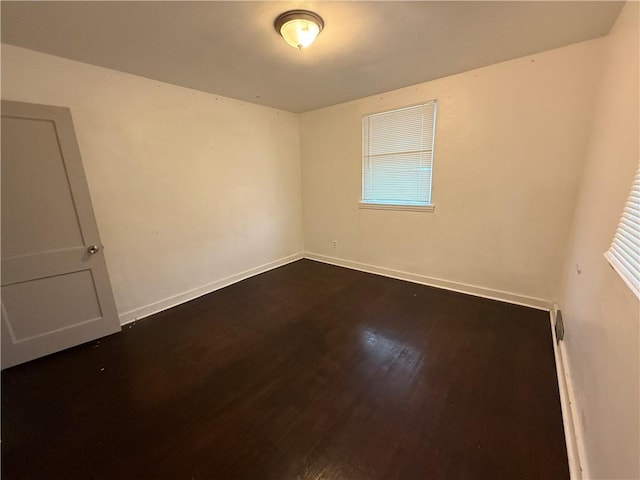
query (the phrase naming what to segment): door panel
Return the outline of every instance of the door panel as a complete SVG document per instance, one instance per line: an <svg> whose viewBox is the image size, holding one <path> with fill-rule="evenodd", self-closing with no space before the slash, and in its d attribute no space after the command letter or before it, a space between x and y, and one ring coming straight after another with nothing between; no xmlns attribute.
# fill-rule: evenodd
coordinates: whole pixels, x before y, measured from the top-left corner
<svg viewBox="0 0 640 480"><path fill-rule="evenodd" d="M2 364L4 368L119 331L119 323L74 131L70 112L67 108L2 101L2 275ZM93 254L88 251L93 244L99 248Z"/></svg>
<svg viewBox="0 0 640 480"><path fill-rule="evenodd" d="M68 185L64 165L57 141L55 122L21 118L7 118L3 116L1 126L2 136L9 139L2 142L2 176L11 180L2 184L2 257L5 258L29 253L60 249L72 245L82 245L83 241L71 192ZM23 188L29 184L37 185L37 188Z"/></svg>
<svg viewBox="0 0 640 480"><path fill-rule="evenodd" d="M102 317L101 310L90 270L86 270L13 284L4 288L2 301L6 311L20 312L20 322L13 322L8 318L8 323L12 328L14 341L20 342L83 323L95 321ZM43 323L41 319L46 317L48 321ZM31 300L38 297L37 303Z"/></svg>

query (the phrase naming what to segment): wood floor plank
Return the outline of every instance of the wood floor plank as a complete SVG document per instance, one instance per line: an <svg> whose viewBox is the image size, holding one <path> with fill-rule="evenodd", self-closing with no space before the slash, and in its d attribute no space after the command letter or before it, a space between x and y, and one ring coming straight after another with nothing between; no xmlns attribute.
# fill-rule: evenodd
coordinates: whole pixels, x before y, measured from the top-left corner
<svg viewBox="0 0 640 480"><path fill-rule="evenodd" d="M306 260L302 260L233 285L125 327L121 333L2 372L2 476L7 479L345 479L569 479L569 475L548 313L455 293Z"/></svg>

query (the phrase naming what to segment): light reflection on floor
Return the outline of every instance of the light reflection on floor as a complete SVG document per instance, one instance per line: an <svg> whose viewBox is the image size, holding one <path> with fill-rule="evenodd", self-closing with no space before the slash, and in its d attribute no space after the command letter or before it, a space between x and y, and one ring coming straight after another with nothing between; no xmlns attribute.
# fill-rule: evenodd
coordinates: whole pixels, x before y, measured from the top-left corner
<svg viewBox="0 0 640 480"><path fill-rule="evenodd" d="M391 338L369 327L360 330L359 335L360 344L371 368L372 364L378 367L375 380L384 384L377 391L386 396L388 400L394 399L402 399L406 392L416 380L416 375L421 372L424 360L424 352L403 341Z"/></svg>

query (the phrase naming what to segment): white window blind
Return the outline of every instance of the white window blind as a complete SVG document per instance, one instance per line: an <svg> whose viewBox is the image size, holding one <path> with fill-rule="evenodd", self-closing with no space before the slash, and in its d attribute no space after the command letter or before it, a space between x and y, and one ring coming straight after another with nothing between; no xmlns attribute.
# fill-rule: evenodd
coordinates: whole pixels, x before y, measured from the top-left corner
<svg viewBox="0 0 640 480"><path fill-rule="evenodd" d="M635 175L631 191L619 222L614 238L610 247L605 256L635 294L640 298L640 164Z"/></svg>
<svg viewBox="0 0 640 480"><path fill-rule="evenodd" d="M431 204L431 192L434 138L436 114L436 100L423 104L365 116L362 119L362 141L363 163L362 204L410 205L422 206Z"/></svg>

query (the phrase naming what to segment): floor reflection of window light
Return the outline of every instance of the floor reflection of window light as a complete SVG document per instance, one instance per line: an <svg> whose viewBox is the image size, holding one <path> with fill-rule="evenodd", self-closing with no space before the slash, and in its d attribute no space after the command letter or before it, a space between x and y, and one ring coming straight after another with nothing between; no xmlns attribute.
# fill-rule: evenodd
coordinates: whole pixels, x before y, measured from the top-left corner
<svg viewBox="0 0 640 480"><path fill-rule="evenodd" d="M361 331L360 339L365 354L372 362L381 366L386 365L385 371L380 371L382 380L383 377L387 388L391 383L394 388L384 390L401 394L403 390L414 382L414 376L417 371L420 371L424 358L424 352L404 342L390 338L378 332L365 329ZM385 361L391 360L392 361L385 365ZM386 375L389 371L393 375Z"/></svg>

